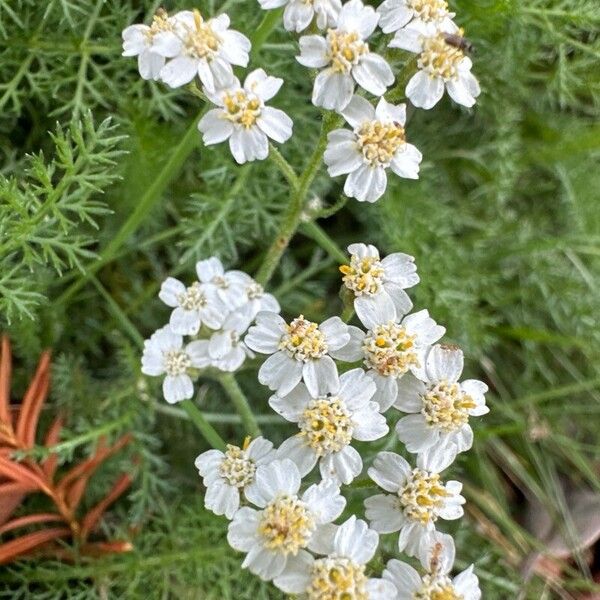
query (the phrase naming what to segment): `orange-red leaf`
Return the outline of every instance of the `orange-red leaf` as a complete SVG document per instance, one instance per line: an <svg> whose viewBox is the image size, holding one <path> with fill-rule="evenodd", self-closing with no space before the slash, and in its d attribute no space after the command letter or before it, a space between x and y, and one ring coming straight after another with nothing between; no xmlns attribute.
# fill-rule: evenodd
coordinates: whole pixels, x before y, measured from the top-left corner
<svg viewBox="0 0 600 600"><path fill-rule="evenodd" d="M46 488L45 483L37 474L22 464L12 461L4 454L0 454L0 474L9 479L29 486L33 486L33 489L38 489L43 490Z"/></svg>
<svg viewBox="0 0 600 600"><path fill-rule="evenodd" d="M131 476L127 474L123 474L115 483L112 488L105 497L86 514L82 522L81 536L84 541L89 534L96 526L104 513L112 503L114 503L128 488L131 484L132 480Z"/></svg>
<svg viewBox="0 0 600 600"><path fill-rule="evenodd" d="M15 559L16 557L21 556L42 545L53 540L70 535L71 531L67 528L50 528L28 534L0 545L0 564L5 564Z"/></svg>
<svg viewBox="0 0 600 600"><path fill-rule="evenodd" d="M57 444L59 441L63 423L62 417L57 417L52 424L46 436L45 442L45 446L49 448ZM48 480L52 480L58 464L58 455L54 453L49 455L47 459L42 462L42 468Z"/></svg>
<svg viewBox="0 0 600 600"><path fill-rule="evenodd" d="M0 527L0 534L22 527L35 524L51 522L63 521L63 518L59 514L53 513L39 513L28 515L11 520Z"/></svg>
<svg viewBox="0 0 600 600"><path fill-rule="evenodd" d="M35 442L35 437L40 411L48 393L50 365L50 351L45 351L41 357L35 374L27 390L23 399L16 427L16 435L25 448L32 448Z"/></svg>
<svg viewBox="0 0 600 600"><path fill-rule="evenodd" d="M10 342L7 336L2 336L1 345L0 372L0 421L6 426L11 426L10 401L11 358Z"/></svg>

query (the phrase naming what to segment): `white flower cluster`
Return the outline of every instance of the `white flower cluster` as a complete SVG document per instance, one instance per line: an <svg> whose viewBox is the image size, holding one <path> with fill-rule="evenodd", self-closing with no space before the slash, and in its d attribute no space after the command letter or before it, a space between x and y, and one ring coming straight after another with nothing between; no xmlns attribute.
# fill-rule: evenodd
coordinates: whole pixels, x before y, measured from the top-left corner
<svg viewBox="0 0 600 600"><path fill-rule="evenodd" d="M263 293L251 303L248 288L253 285L248 275L233 271L225 273L216 258L198 263L198 281L189 288L169 278L163 285L160 298L173 308L169 336L178 340L177 348L163 344L164 330L157 332L147 344L143 360L144 372L168 374L165 383L174 377L173 364L199 369L208 364L222 369L224 348L233 348L220 329L208 339L193 341L183 350L180 333L191 334L223 326L215 320L225 306L255 322L239 345L267 357L258 373L259 381L274 392L269 401L270 407L299 430L277 448L265 438L246 439L242 447L228 445L225 451L210 450L197 457L196 465L206 487L205 507L231 520L227 538L233 548L246 554L243 567L286 592L311 600L382 600L412 598L477 600L482 596L472 567L452 579L449 575L455 559L453 538L436 530L439 520L459 519L463 514L462 483L443 479L441 473L474 442L469 419L487 413L484 383L474 380L460 381L464 356L458 347L436 344L446 331L423 310L411 313L412 303L405 290L420 282L413 257L398 252L382 259L373 245L354 244L349 247L350 261L341 267L343 289L365 329L345 324L337 315L317 324L301 315L288 321L281 317L275 299ZM405 458L389 450L378 452L366 474L383 491L364 500L366 522L353 515L340 525L334 524L347 504L340 487L351 484L364 471L363 458L352 442L378 441L389 432L385 413L393 407L407 414L396 425L397 440L415 457L414 466ZM377 550L379 534L398 532L398 550L421 561L422 572L399 560L389 561L380 579L367 576L366 566ZM318 482L304 487L301 480L313 472L318 463ZM242 306L232 304L239 296L245 297ZM228 369L238 362L226 360Z"/></svg>
<svg viewBox="0 0 600 600"><path fill-rule="evenodd" d="M313 23L323 34L302 35L299 40L300 53L296 59L304 66L318 70L313 86L312 101L315 106L340 113L352 129L337 129L329 133L325 160L331 177L347 175L343 193L360 201L375 202L386 192L388 168L400 178L418 179L422 153L406 140L406 104L393 105L383 97L396 78L387 60L371 48L369 41L379 26L384 34L394 34L388 46L417 53L417 71L406 86L406 96L414 106L429 109L441 99L445 90L458 103L471 108L480 92L478 81L471 73L472 61L466 54L467 44L444 0L384 0L377 10L359 0L350 0L342 5L340 0L258 0L263 9L285 6L284 25L287 30L301 33ZM174 89L199 78L205 95L216 107L208 111L198 123L205 145L228 141L232 155L238 163L266 159L269 153L269 139L282 144L291 137L293 123L285 112L265 105L279 90L284 80L266 74L262 68L248 74L242 85L233 73L233 66L247 67L251 43L247 37L229 27L231 21L225 13L205 21L198 10L182 11L171 16L159 9L150 26L134 24L123 31L123 55L138 57L139 72L143 78L162 81ZM357 95L357 85L361 94L368 93L378 99L375 106L362 95Z"/></svg>
<svg viewBox="0 0 600 600"><path fill-rule="evenodd" d="M145 343L142 359L142 373L152 376L164 376L163 394L168 403L174 403L191 398L193 394L193 380L198 374L199 369L211 367L218 370L228 372L236 371L252 353L241 338L259 312L267 310L277 314L281 308L272 294L265 293L263 289L252 277L241 271L226 271L218 258L212 257L197 263L196 270L198 279L188 286L175 278L169 277L162 284L159 297L165 304L173 309L168 324L154 333ZM191 336L191 341L184 345L184 336Z"/></svg>

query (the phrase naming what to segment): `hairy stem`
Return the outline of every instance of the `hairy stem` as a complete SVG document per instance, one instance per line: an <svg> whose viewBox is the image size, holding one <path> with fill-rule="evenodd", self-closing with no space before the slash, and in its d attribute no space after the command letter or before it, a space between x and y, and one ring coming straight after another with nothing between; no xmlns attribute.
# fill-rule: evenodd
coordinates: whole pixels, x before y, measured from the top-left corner
<svg viewBox="0 0 600 600"><path fill-rule="evenodd" d="M202 435L212 448L223 451L226 449L226 445L224 441L218 433L206 419L202 413L192 401L193 400L184 400L178 404L187 414Z"/></svg>
<svg viewBox="0 0 600 600"><path fill-rule="evenodd" d="M247 399L244 393L237 382L233 374L229 373L223 373L218 376L218 380L237 411L248 434L255 438L261 436L261 430L251 409Z"/></svg>

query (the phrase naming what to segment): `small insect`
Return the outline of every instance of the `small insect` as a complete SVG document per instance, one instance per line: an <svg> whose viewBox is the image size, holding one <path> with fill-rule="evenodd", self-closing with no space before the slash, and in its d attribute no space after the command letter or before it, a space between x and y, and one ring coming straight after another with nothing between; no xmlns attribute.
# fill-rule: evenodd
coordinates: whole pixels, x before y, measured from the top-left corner
<svg viewBox="0 0 600 600"><path fill-rule="evenodd" d="M443 552L443 546L440 542L436 542L431 551L430 560L430 569L431 573L436 573L440 569L441 565L441 556Z"/></svg>
<svg viewBox="0 0 600 600"><path fill-rule="evenodd" d="M451 34L447 33L444 37L446 43L459 49L464 52L468 53L472 53L474 51L474 47L472 43L466 38L461 35L457 34Z"/></svg>

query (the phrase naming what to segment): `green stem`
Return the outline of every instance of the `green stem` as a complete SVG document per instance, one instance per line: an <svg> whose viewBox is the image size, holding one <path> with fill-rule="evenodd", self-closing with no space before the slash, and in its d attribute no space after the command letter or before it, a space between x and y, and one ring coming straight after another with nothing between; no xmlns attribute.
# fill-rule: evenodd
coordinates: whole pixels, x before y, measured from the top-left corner
<svg viewBox="0 0 600 600"><path fill-rule="evenodd" d="M244 393L237 382L233 374L229 373L223 373L218 376L218 380L234 406L240 417L247 433L254 438L261 436L261 431Z"/></svg>
<svg viewBox="0 0 600 600"><path fill-rule="evenodd" d="M251 37L252 47L251 55L254 59L260 48L268 38L271 33L279 23L283 12L283 8L272 10L267 12Z"/></svg>
<svg viewBox="0 0 600 600"><path fill-rule="evenodd" d="M302 223L301 230L315 241L337 262L344 264L348 261L348 256L326 232L314 221Z"/></svg>
<svg viewBox="0 0 600 600"><path fill-rule="evenodd" d="M179 403L179 405L186 413L208 443L214 448L223 451L226 449L226 445L224 441L218 433L206 419L202 413L191 400L185 400Z"/></svg>
<svg viewBox="0 0 600 600"><path fill-rule="evenodd" d="M288 182L290 188L294 190L298 188L299 180L294 170L288 162L273 144L269 144L270 147L269 152L269 157L281 172Z"/></svg>

